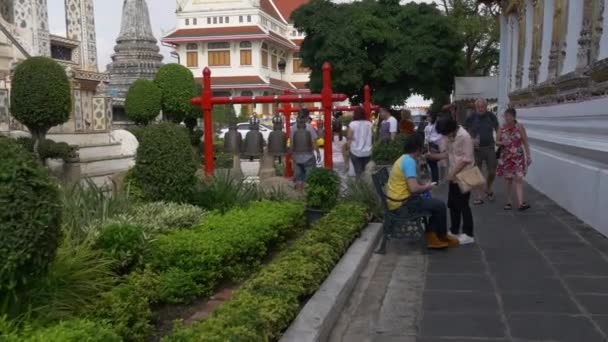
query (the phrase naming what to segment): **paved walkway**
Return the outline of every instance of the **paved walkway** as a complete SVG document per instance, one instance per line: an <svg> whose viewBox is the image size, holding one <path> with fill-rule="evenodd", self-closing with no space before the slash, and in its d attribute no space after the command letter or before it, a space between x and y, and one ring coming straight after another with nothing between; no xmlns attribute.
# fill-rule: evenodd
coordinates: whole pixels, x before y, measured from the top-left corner
<svg viewBox="0 0 608 342"><path fill-rule="evenodd" d="M385 256L376 255L372 257L329 340L339 342L419 342L532 341L557 341L580 342L608 341L608 240L542 195L528 188L527 192L532 209L525 213L503 211L500 193L497 202L474 208L477 244L447 251L427 253L416 246L392 241Z"/></svg>

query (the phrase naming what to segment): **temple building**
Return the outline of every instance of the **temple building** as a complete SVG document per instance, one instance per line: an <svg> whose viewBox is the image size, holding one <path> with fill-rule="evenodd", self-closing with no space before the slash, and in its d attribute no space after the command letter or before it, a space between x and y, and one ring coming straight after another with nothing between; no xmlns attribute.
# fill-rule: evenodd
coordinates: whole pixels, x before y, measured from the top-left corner
<svg viewBox="0 0 608 342"><path fill-rule="evenodd" d="M165 44L172 44L179 59L179 63L188 67L200 82L205 66L210 66L212 74L212 87L215 94L230 96L243 96L283 94L286 89L295 92L308 92L309 70L303 67L298 53L300 44L304 38L304 34L295 30L290 20L291 13L308 0L237 0L215 1L190 0L178 2L176 28L167 34L162 40ZM275 106L271 104L235 106L237 113L248 114L254 112L265 115L272 115Z"/></svg>
<svg viewBox="0 0 608 342"><path fill-rule="evenodd" d="M113 98L114 121L118 122L126 120L124 112L124 103L128 90L132 83L139 79L147 79L152 80L161 66L163 57L159 52L157 41L152 32L148 8L145 0L124 0L120 33L116 41L115 52L112 56L112 61L107 68L110 79L106 93Z"/></svg>
<svg viewBox="0 0 608 342"><path fill-rule="evenodd" d="M604 0L504 0L499 2L502 8L500 45L499 106L501 112L509 106L516 108L518 113L518 121L525 125L531 142L533 163L527 178L530 184L603 234L608 236L608 147L608 7Z"/></svg>

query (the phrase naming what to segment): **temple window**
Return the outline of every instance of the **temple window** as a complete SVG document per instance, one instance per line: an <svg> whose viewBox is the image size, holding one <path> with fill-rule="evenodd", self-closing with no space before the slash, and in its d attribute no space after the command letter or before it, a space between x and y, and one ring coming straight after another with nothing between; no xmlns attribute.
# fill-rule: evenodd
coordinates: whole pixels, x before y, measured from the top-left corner
<svg viewBox="0 0 608 342"><path fill-rule="evenodd" d="M268 47L266 43L263 43L262 45L261 54L262 66L266 68L268 68L268 57L269 55L268 51Z"/></svg>
<svg viewBox="0 0 608 342"><path fill-rule="evenodd" d="M247 41L244 41L240 43L240 65L242 65L247 66L252 65L252 46L251 42Z"/></svg>
<svg viewBox="0 0 608 342"><path fill-rule="evenodd" d="M243 21L243 16L239 16L239 23L243 23L244 19Z"/></svg>
<svg viewBox="0 0 608 342"><path fill-rule="evenodd" d="M212 22L212 18L211 17L207 17L207 24L209 24L209 26Z"/></svg>
<svg viewBox="0 0 608 342"><path fill-rule="evenodd" d="M247 18L247 22L250 23L251 23L252 20L251 15L248 15Z"/></svg>
<svg viewBox="0 0 608 342"><path fill-rule="evenodd" d="M222 24L223 24L223 21L224 17L219 17L219 23Z"/></svg>
<svg viewBox="0 0 608 342"><path fill-rule="evenodd" d="M72 61L72 57L73 49L67 46L51 44L51 56L53 59L65 61Z"/></svg>
<svg viewBox="0 0 608 342"><path fill-rule="evenodd" d="M197 18L193 18L193 25L197 25Z"/></svg>
<svg viewBox="0 0 608 342"><path fill-rule="evenodd" d="M217 42L213 43L208 43L208 64L211 66L231 66L230 59L230 43L226 42Z"/></svg>
<svg viewBox="0 0 608 342"><path fill-rule="evenodd" d="M272 70L277 71L278 69L278 53L276 49L273 49L272 54L271 62L271 66Z"/></svg>
<svg viewBox="0 0 608 342"><path fill-rule="evenodd" d="M191 43L186 45L187 54L186 52L187 59L186 57L186 63L187 67L191 68L195 68L198 67L198 61L199 57L198 52L198 45L194 43Z"/></svg>
<svg viewBox="0 0 608 342"><path fill-rule="evenodd" d="M229 22L229 17L225 17L225 20L224 20L227 25Z"/></svg>
<svg viewBox="0 0 608 342"><path fill-rule="evenodd" d="M302 66L302 61L301 57L299 53L294 53L293 58L293 72L296 73L308 73L308 69Z"/></svg>
<svg viewBox="0 0 608 342"><path fill-rule="evenodd" d="M213 24L217 24L217 17L213 17Z"/></svg>
<svg viewBox="0 0 608 342"><path fill-rule="evenodd" d="M187 27L190 23L189 19L187 17L185 20L185 24Z"/></svg>

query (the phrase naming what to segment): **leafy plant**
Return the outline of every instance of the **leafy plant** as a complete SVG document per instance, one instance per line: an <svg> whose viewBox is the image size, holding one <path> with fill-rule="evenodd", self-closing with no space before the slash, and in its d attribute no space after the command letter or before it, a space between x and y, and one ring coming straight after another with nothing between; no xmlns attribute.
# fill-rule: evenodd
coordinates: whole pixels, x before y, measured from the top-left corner
<svg viewBox="0 0 608 342"><path fill-rule="evenodd" d="M195 97L195 84L192 72L187 68L179 64L172 63L163 65L157 72L154 82L160 90L161 96L161 105L163 113L166 115L167 119L175 123L180 123L185 119L187 115L193 111L193 107L190 103L191 98Z"/></svg>
<svg viewBox="0 0 608 342"><path fill-rule="evenodd" d="M174 273L181 283L184 283L184 274L192 278L198 286L199 294L209 295L221 281L240 279L257 267L273 245L279 243L299 230L303 225L303 211L301 206L294 204L262 201L253 203L247 208L236 208L223 215L218 213L209 215L199 229L177 231L161 236L152 243L149 264L154 271L160 274L170 271ZM188 290L187 297L192 296ZM183 271L179 275L177 269Z"/></svg>
<svg viewBox="0 0 608 342"><path fill-rule="evenodd" d="M244 206L251 202L260 198L256 185L244 182L244 180L238 180L232 177L229 172L216 172L213 177L200 183L194 196L193 203L207 210L218 210L223 213L234 207Z"/></svg>
<svg viewBox="0 0 608 342"><path fill-rule="evenodd" d="M61 208L58 187L50 178L46 169L34 160L31 155L15 142L5 138L0 138L0 291L12 291L21 286L26 285L46 274L49 265L54 259L61 235L60 227L61 223Z"/></svg>
<svg viewBox="0 0 608 342"><path fill-rule="evenodd" d="M102 229L95 246L106 254L110 258L114 261L114 269L120 274L124 274L128 273L135 267L143 264L143 260L146 250L148 242L147 236L142 228L138 226L126 224L110 224Z"/></svg>
<svg viewBox="0 0 608 342"><path fill-rule="evenodd" d="M56 159L61 159L65 161L69 160L76 155L77 146L71 146L64 142L60 142L58 143L48 139L44 139L39 142L38 151L38 155L41 160L44 160L49 158ZM22 146L29 152L34 153L34 149L35 141L31 138L25 137L21 137L16 140Z"/></svg>
<svg viewBox="0 0 608 342"><path fill-rule="evenodd" d="M25 329L20 336L12 335L6 338L3 336L2 341L9 342L120 342L121 338L104 323L96 322L80 319L63 321L49 327L36 329L30 327Z"/></svg>
<svg viewBox="0 0 608 342"><path fill-rule="evenodd" d="M330 210L337 204L340 188L340 180L338 175L332 170L328 170L324 168L316 168L311 171L306 183L306 200L307 206L314 209L326 210Z"/></svg>
<svg viewBox="0 0 608 342"><path fill-rule="evenodd" d="M383 208L380 197L378 195L373 185L367 180L363 178L349 178L346 183L346 188L342 195L342 200L345 202L349 202L358 203L366 207L373 216L373 220L380 220L383 216Z"/></svg>
<svg viewBox="0 0 608 342"><path fill-rule="evenodd" d="M139 125L146 125L157 117L161 110L161 91L155 83L146 79L139 79L131 85L128 91L125 102L125 111L128 118Z"/></svg>
<svg viewBox="0 0 608 342"><path fill-rule="evenodd" d="M397 159L403 155L403 151L406 135L398 134L394 140L388 140L384 139L380 140L373 145L372 150L372 154L371 159L378 165L392 165Z"/></svg>
<svg viewBox="0 0 608 342"><path fill-rule="evenodd" d="M168 202L154 202L150 203L143 203L133 206L127 214L119 215L108 222L112 224L129 224L138 226L144 229L146 233L152 234L169 232L169 231L181 229L189 229L194 227L200 225L205 215L204 210L196 206L187 204L180 204Z"/></svg>
<svg viewBox="0 0 608 342"><path fill-rule="evenodd" d="M191 273L178 268L170 268L160 274L159 295L159 300L165 303L170 303L174 304L179 303L186 303L192 301L202 293L202 289L197 283L195 279L196 274Z"/></svg>
<svg viewBox="0 0 608 342"><path fill-rule="evenodd" d="M187 130L171 123L164 123L146 127L142 133L139 147L137 153L134 175L137 184L143 191L146 197L154 201L162 200L181 203L189 201L196 182L196 163L190 146L190 142Z"/></svg>
<svg viewBox="0 0 608 342"><path fill-rule="evenodd" d="M11 93L11 113L16 119L27 127L35 141L42 141L49 129L68 121L72 106L70 85L64 69L52 59L44 57L31 57L19 64L16 69L12 78Z"/></svg>
<svg viewBox="0 0 608 342"><path fill-rule="evenodd" d="M331 271L333 267L359 233L365 222L365 208L359 205L349 204L341 204L319 221L290 247L274 258L272 262L247 281L235 295L233 299L217 308L208 319L196 323L189 327L177 326L171 335L164 338L163 342L204 341L259 341L276 340L300 311L300 303L313 294Z"/></svg>

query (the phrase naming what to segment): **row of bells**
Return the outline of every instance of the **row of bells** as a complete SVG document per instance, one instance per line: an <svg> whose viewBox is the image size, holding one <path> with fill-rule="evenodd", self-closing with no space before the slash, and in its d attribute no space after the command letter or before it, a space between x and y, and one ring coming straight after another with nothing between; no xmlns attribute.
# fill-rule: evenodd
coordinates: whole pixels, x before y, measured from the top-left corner
<svg viewBox="0 0 608 342"><path fill-rule="evenodd" d="M232 154L239 154L250 158L263 156L264 140L262 133L258 129L256 125L252 125L253 129L248 132L243 143L240 133L236 131L236 127L230 127L224 138L224 152ZM270 134L268 140L268 154L274 156L283 156L287 154L287 143L288 139L286 133L282 131L282 125L275 122L274 129ZM293 135L292 152L297 153L313 153L312 137L305 126L296 129Z"/></svg>

